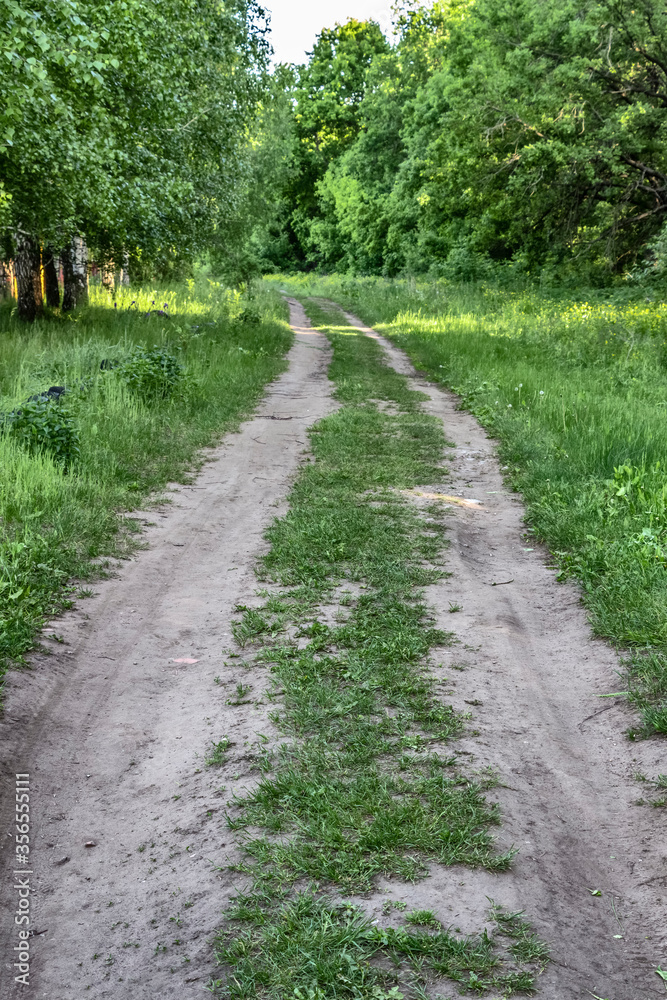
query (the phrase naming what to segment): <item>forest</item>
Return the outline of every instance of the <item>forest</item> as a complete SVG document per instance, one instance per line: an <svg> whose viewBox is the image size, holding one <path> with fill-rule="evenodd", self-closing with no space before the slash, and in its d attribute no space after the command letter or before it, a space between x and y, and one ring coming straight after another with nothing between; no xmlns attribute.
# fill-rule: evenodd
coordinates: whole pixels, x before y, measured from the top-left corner
<svg viewBox="0 0 667 1000"><path fill-rule="evenodd" d="M653 0L638 3L519 0L453 0L432 5L402 4L396 14L396 39L390 44L375 24L353 22L322 32L307 63L284 81L281 74L274 76L274 97L291 123L291 138L285 141L284 176L272 221L255 232L253 242L263 269L314 269L389 276L417 274L461 280L539 276L551 283L608 286L620 281L643 281L662 272L667 170L664 136L667 93L667 26L663 9Z"/></svg>
<svg viewBox="0 0 667 1000"><path fill-rule="evenodd" d="M540 278L552 284L602 287L649 282L662 274L665 256L667 67L665 14L657 0L595 2L475 0L397 4L394 37L388 40L376 23L352 21L321 31L305 64L270 66L266 16L259 6L239 0L221 6L205 0L130 0L122 4L65 2L24 5L3 0L5 31L0 81L7 98L0 112L0 226L5 283L13 260L19 313L30 320L42 306L36 274L41 266L46 306L59 306L54 260L65 283L63 309L75 304L87 259L108 282L111 270L143 278L176 276L204 257L233 284L270 271L332 271L363 275L421 275L467 280Z"/></svg>

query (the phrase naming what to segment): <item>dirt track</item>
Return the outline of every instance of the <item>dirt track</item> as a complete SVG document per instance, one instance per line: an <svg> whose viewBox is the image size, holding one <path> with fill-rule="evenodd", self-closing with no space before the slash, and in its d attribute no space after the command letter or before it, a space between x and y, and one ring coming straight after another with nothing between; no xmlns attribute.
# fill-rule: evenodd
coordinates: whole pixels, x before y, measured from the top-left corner
<svg viewBox="0 0 667 1000"><path fill-rule="evenodd" d="M298 336L289 356L289 370L271 386L255 417L216 448L193 487L178 487L172 505L145 518L160 524L147 530L149 549L121 568L118 578L96 586L97 595L53 625L66 644L54 644L52 657L35 657L35 670L11 677L0 734L4 791L2 829L13 837L13 773L31 772L33 901L34 929L30 987L15 986L7 961L14 943L11 840L3 835L1 1000L21 996L65 1000L113 996L119 1000L164 1000L200 996L214 966L209 941L231 890L229 876L214 872L208 860L224 865L231 843L224 820L226 799L244 787L250 749L259 732L270 732L269 705L260 705L263 679L223 653L232 645L230 624L235 603L254 598L254 560L265 548L262 533L280 509L307 444L306 428L334 409L326 372L329 348L325 338L310 329L300 306L294 304L293 321ZM234 741L229 767L205 768L206 745L226 734ZM238 682L251 685L248 705L230 706ZM199 661L189 665L172 662L183 657Z"/></svg>
<svg viewBox="0 0 667 1000"><path fill-rule="evenodd" d="M249 754L258 733L271 733L261 674L222 653L231 646L230 624L234 605L252 600L256 587L252 562L263 549L262 531L280 509L307 441L305 429L334 408L326 375L328 348L323 338L309 330L300 306L291 302L297 337L287 373L271 387L257 415L215 450L193 488L180 488L146 533L150 547L54 627L66 639L28 673L13 675L0 731L4 788L11 793L16 770L32 774L34 927L31 986L14 988L7 958L13 945L12 842L3 836L1 1000L22 996L64 1000L113 996L121 1000L197 997L213 970L209 941L232 887L228 875L212 870L234 849L223 820L225 801L251 781ZM520 848L512 872L500 875L437 867L423 884L379 886L392 896L435 911L445 923L477 931L489 897L527 913L552 948L554 961L540 983L544 1000L597 996L611 1000L645 1000L666 995L654 968L667 965L667 879L664 811L631 805L642 794L632 772L664 773L664 742L628 743L622 733L634 719L622 702L597 697L618 689L617 660L607 646L592 639L574 587L557 585L545 555L524 538L520 502L504 487L492 443L450 395L415 378L457 448L447 462L453 476L446 492L483 500L483 510L451 507L448 566L454 575L428 591L441 627L455 631L462 643L445 652L439 674L456 707L472 712L471 733L460 744L473 770L493 765L505 785L497 793L505 815L499 845ZM230 763L221 770L202 765L206 746L225 735L234 741ZM389 344L389 358L400 371L414 375L404 356ZM2 827L12 836L11 796L3 796ZM233 706L237 682L252 685L245 704ZM379 910L386 894L362 901L367 910ZM462 604L462 611L449 615L450 601Z"/></svg>

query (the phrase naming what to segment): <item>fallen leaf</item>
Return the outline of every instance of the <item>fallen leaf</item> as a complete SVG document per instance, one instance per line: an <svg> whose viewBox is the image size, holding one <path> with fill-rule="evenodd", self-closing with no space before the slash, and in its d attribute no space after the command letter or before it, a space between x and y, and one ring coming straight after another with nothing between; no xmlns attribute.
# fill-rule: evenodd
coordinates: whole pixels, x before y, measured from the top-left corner
<svg viewBox="0 0 667 1000"><path fill-rule="evenodd" d="M659 967L654 971L660 976L662 980L667 982L667 971L663 970Z"/></svg>
<svg viewBox="0 0 667 1000"><path fill-rule="evenodd" d="M70 860L69 856L64 856L64 857L59 860L59 861L55 862L56 865L63 865L68 862Z"/></svg>
<svg viewBox="0 0 667 1000"><path fill-rule="evenodd" d="M96 842L92 841L88 841L83 845L87 848L91 848L95 846L96 846Z"/></svg>
<svg viewBox="0 0 667 1000"><path fill-rule="evenodd" d="M588 891L594 896L598 896L596 897L602 896L602 894L601 890L597 889L588 889Z"/></svg>
<svg viewBox="0 0 667 1000"><path fill-rule="evenodd" d="M194 664L200 661L198 659L190 658L178 658L176 659L172 659L172 662L180 664Z"/></svg>

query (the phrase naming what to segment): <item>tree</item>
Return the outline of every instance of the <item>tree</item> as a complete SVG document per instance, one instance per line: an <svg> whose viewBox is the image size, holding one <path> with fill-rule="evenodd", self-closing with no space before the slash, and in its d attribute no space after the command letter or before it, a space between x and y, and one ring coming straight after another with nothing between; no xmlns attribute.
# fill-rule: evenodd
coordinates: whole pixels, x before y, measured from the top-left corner
<svg viewBox="0 0 667 1000"><path fill-rule="evenodd" d="M0 208L4 229L5 254L23 252L24 236L37 246L65 247L65 269L72 239L83 237L100 260L121 260L128 250L136 261L167 263L200 253L235 211L247 127L259 94L268 51L263 11L251 0L126 0L120 5L104 0L30 0L29 6L0 0L4 31L0 51L0 87L8 97L0 112ZM19 313L30 319L34 311L24 296L19 301Z"/></svg>
<svg viewBox="0 0 667 1000"><path fill-rule="evenodd" d="M667 13L656 0L558 0L546 6L542 0L441 0L428 7L409 1L397 9L398 42L391 48L356 22L321 36L299 78L295 113L297 174L288 191L295 208L290 221L302 249L304 262L360 271L460 270L461 262L510 262L525 269L546 269L605 281L632 265L662 225L667 207Z"/></svg>
<svg viewBox="0 0 667 1000"><path fill-rule="evenodd" d="M374 59L388 51L389 47L378 25L374 21L361 22L351 18L346 24L323 30L317 39L308 63L299 68L298 84L295 90L295 155L297 170L286 194L293 207L289 224L300 246L303 261L307 264L335 262L342 255L335 220L328 208L327 194L319 186L329 166L352 146L360 131L360 109L366 90L368 71Z"/></svg>

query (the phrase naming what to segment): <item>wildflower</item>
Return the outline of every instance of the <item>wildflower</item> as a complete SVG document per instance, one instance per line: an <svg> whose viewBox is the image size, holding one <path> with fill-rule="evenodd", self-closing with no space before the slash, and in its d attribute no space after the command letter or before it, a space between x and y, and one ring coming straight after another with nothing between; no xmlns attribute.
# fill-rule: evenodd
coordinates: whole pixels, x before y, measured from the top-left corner
<svg viewBox="0 0 667 1000"><path fill-rule="evenodd" d="M520 387L515 387L515 390L513 391L518 391L518 388Z"/></svg>
<svg viewBox="0 0 667 1000"><path fill-rule="evenodd" d="M512 408L512 404L508 404L508 407L506 408Z"/></svg>
<svg viewBox="0 0 667 1000"><path fill-rule="evenodd" d="M542 390L540 390L539 394L542 395L544 395L544 391Z"/></svg>

